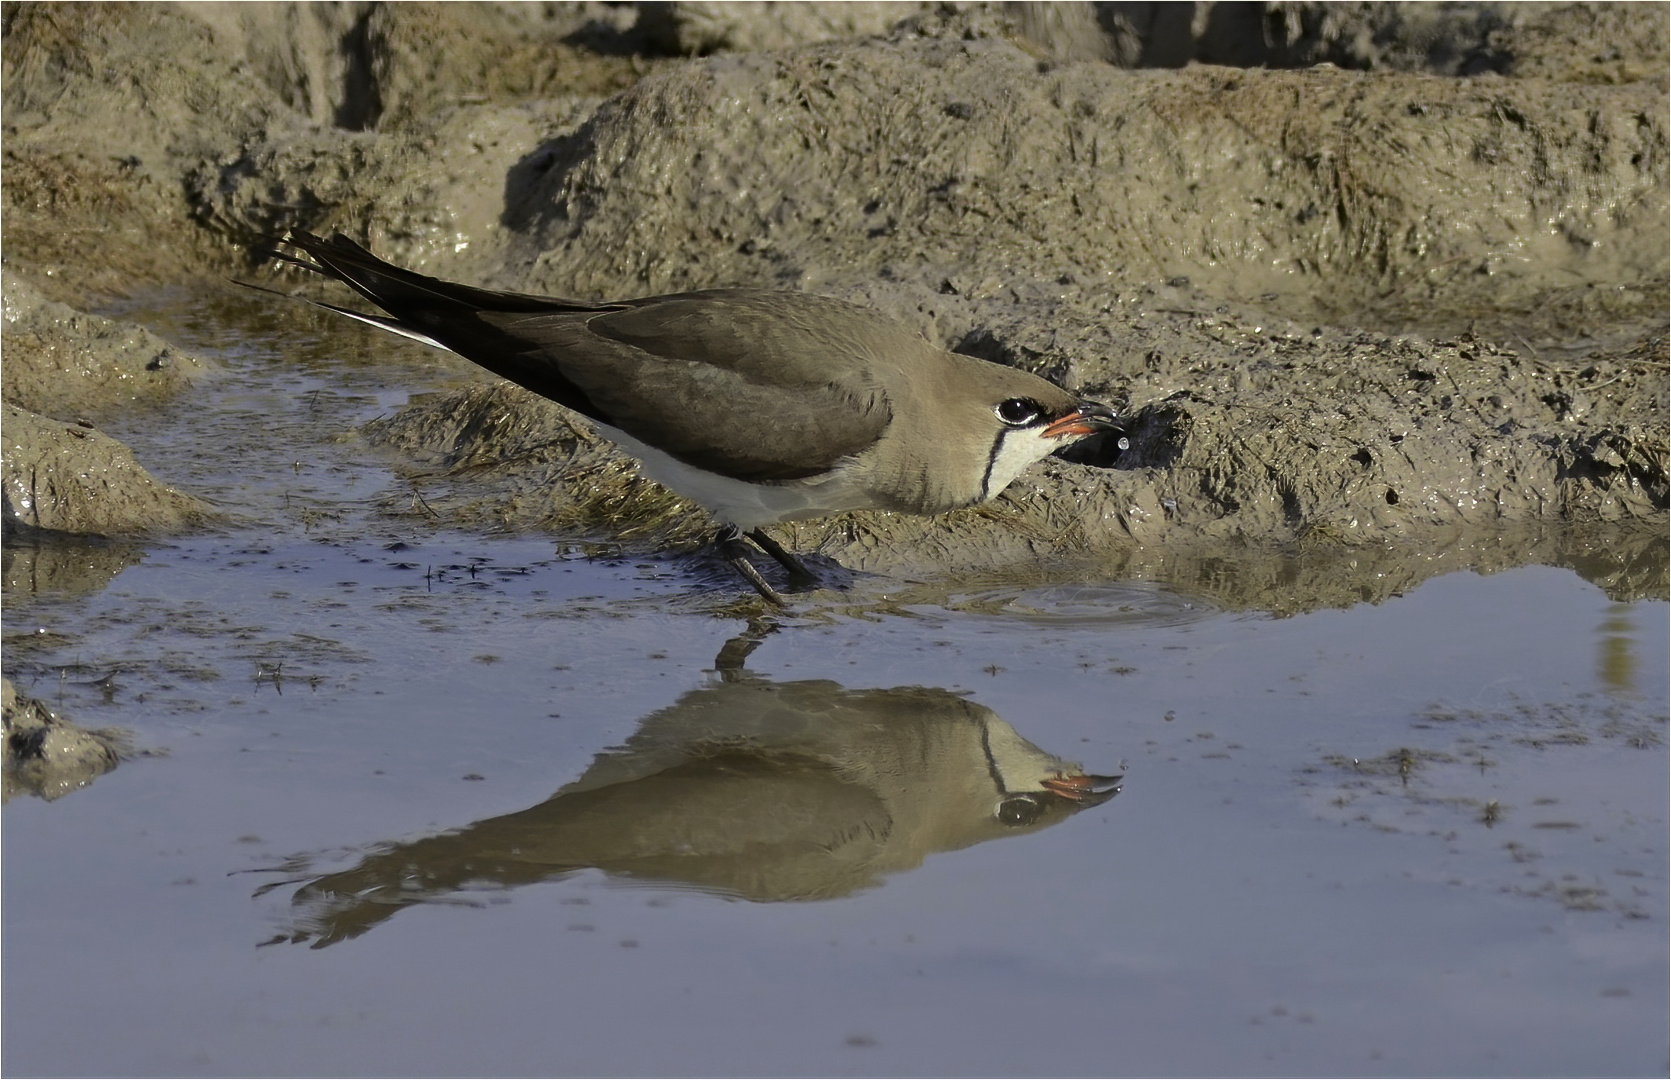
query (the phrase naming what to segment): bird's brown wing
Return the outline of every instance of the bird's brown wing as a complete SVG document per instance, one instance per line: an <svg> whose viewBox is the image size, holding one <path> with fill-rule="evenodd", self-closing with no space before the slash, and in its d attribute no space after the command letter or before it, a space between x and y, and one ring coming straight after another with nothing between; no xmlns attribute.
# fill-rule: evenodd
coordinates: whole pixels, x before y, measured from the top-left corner
<svg viewBox="0 0 1671 1080"><path fill-rule="evenodd" d="M721 289L621 302L615 309L590 316L586 321L594 333L660 357L698 362L785 386L863 383L872 379L877 363L909 363L916 352L933 350L919 335L875 312L828 297L784 291Z"/></svg>
<svg viewBox="0 0 1671 1080"><path fill-rule="evenodd" d="M815 475L874 444L892 418L882 391L851 378L769 378L756 357L721 348L713 339L673 332L644 348L594 331L595 318L568 314L507 316L483 312L481 319L521 345L515 356L490 364L459 348L464 355L537 392L562 401L554 389L584 396L588 414L693 466L752 481L790 480Z"/></svg>
<svg viewBox="0 0 1671 1080"><path fill-rule="evenodd" d="M873 444L892 419L886 396L864 376L863 358L903 347L910 335L849 304L803 294L726 290L599 304L469 287L395 267L340 234L327 239L296 230L284 242L311 258L279 257L343 282L388 313L388 318L323 304L351 317L449 349L493 372L700 468L754 481L790 480L815 475Z"/></svg>

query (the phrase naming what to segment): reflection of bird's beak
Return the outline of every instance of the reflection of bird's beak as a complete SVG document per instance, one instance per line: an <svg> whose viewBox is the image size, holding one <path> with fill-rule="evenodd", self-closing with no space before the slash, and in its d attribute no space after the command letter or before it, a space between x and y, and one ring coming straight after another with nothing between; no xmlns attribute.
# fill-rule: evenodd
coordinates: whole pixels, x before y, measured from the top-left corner
<svg viewBox="0 0 1671 1080"><path fill-rule="evenodd" d="M1106 431L1124 431L1123 427L1116 418L1116 414L1107 406L1093 402L1081 402L1078 408L1050 424L1039 433L1042 438L1059 438L1069 436L1080 437Z"/></svg>
<svg viewBox="0 0 1671 1080"><path fill-rule="evenodd" d="M1042 785L1050 792L1076 802L1092 806L1104 801L1119 792L1119 782L1123 779L1123 775L1109 776L1078 773L1070 774L1059 773L1042 781Z"/></svg>

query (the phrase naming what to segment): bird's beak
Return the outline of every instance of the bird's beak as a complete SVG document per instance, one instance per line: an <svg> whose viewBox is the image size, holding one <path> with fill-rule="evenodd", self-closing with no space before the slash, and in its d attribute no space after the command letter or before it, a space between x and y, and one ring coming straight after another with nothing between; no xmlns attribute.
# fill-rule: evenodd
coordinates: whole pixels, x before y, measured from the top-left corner
<svg viewBox="0 0 1671 1080"><path fill-rule="evenodd" d="M1059 773L1042 781L1042 785L1050 792L1076 802L1084 802L1094 806L1119 792L1119 783L1124 776L1106 776L1077 773L1069 774Z"/></svg>
<svg viewBox="0 0 1671 1080"><path fill-rule="evenodd" d="M1041 431L1039 436L1046 438L1080 437L1108 431L1120 432L1124 430L1112 409L1099 403L1091 402L1081 402L1078 408L1055 421Z"/></svg>

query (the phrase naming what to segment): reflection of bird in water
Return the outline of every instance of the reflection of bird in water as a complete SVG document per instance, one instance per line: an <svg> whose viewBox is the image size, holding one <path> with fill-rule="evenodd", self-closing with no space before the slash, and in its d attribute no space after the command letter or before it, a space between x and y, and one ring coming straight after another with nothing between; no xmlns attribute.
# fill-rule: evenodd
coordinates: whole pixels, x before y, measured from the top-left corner
<svg viewBox="0 0 1671 1080"><path fill-rule="evenodd" d="M1093 776L1031 744L989 709L942 689L848 690L830 681L777 683L746 677L698 689L649 717L623 747L601 753L581 777L538 806L373 854L353 868L309 881L293 897L302 923L288 940L316 939L316 947L360 934L406 905L449 899L468 889L515 887L591 867L623 877L763 901L838 897L875 884L886 874L916 867L927 855L1049 825L1114 796L1119 777Z"/></svg>

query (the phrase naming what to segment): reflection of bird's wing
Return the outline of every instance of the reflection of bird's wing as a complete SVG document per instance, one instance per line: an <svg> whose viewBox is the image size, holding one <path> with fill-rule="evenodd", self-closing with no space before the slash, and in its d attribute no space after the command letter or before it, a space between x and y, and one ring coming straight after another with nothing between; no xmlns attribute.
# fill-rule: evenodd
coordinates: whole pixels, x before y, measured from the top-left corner
<svg viewBox="0 0 1671 1080"><path fill-rule="evenodd" d="M846 894L874 881L872 866L893 828L876 794L815 765L739 753L692 761L641 780L558 797L537 808L510 816L526 827L537 814L542 824L518 829L514 839L521 859L594 866L607 872L690 885L762 900L798 899Z"/></svg>
<svg viewBox="0 0 1671 1080"><path fill-rule="evenodd" d="M852 693L834 681L818 680L778 683L752 679L717 683L686 692L676 702L643 718L635 732L622 745L597 754L582 776L564 786L558 794L567 794L640 779L692 760L732 751L770 754L839 766L848 753L843 749L855 720L868 731L876 727L874 718L842 707Z"/></svg>

